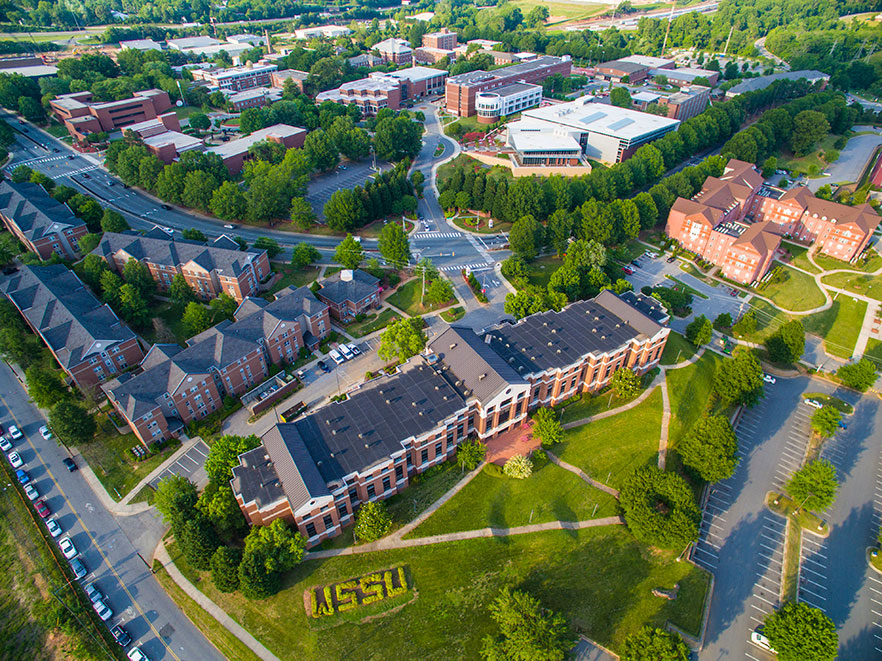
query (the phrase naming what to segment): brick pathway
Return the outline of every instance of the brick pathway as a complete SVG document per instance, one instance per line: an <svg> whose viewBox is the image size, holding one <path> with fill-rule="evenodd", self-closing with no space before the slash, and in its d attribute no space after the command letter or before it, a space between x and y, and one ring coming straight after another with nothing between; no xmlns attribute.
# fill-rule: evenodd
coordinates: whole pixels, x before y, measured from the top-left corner
<svg viewBox="0 0 882 661"><path fill-rule="evenodd" d="M526 456L541 445L540 440L532 436L532 421L526 421L517 424L513 427L494 438L486 440L487 449L486 458L487 463L494 463L501 466L511 457L518 454Z"/></svg>

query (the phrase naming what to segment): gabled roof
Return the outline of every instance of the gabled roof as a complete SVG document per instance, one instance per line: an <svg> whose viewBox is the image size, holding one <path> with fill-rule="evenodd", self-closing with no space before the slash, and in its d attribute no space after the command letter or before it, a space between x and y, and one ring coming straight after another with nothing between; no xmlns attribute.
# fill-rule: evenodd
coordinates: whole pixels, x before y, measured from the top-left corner
<svg viewBox="0 0 882 661"><path fill-rule="evenodd" d="M98 300L73 273L63 265L46 266L24 266L6 282L5 294L39 332L47 344L55 353L62 367L69 369L94 356L135 337L134 333L120 321L109 307Z"/></svg>
<svg viewBox="0 0 882 661"><path fill-rule="evenodd" d="M869 204L850 206L815 197L806 187L801 186L785 192L778 201L792 201L797 203L808 213L819 218L834 222L838 225L852 225L867 233L872 233L880 222L880 217Z"/></svg>
<svg viewBox="0 0 882 661"><path fill-rule="evenodd" d="M0 214L16 225L29 240L36 241L49 235L62 232L67 229L85 225L84 221L75 216L67 206L54 200L41 186L31 183L16 183L3 179L0 183Z"/></svg>
<svg viewBox="0 0 882 661"><path fill-rule="evenodd" d="M293 511L316 498L331 496L330 492L295 425L291 423L283 423L273 427L263 435L262 440L267 453L272 461L283 490L291 505Z"/></svg>
<svg viewBox="0 0 882 661"><path fill-rule="evenodd" d="M322 288L318 291L318 295L338 305L348 301L354 303L360 301L377 292L379 288L379 279L359 269L351 270L352 280L343 280L343 271L338 272L321 282Z"/></svg>
<svg viewBox="0 0 882 661"><path fill-rule="evenodd" d="M733 248L737 247L741 248L750 247L763 258L774 252L780 244L781 236L777 230L777 225L770 221L755 223L751 225L736 239L731 244Z"/></svg>
<svg viewBox="0 0 882 661"><path fill-rule="evenodd" d="M693 200L678 197L672 206L672 211L678 211L691 220L697 220L702 222L712 228L718 224L723 214L721 210L700 203Z"/></svg>

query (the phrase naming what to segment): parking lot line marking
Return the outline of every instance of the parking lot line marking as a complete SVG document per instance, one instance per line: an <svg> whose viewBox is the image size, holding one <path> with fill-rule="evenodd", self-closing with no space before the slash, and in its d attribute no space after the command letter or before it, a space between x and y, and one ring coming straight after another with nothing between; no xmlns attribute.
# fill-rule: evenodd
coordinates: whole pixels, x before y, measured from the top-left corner
<svg viewBox="0 0 882 661"><path fill-rule="evenodd" d="M695 546L696 550L711 556L715 558L715 559L719 559L719 556L711 551L699 546Z"/></svg>
<svg viewBox="0 0 882 661"><path fill-rule="evenodd" d="M761 613L766 614L768 613L768 611L764 609L763 609L756 605L752 603L749 605ZM882 625L879 626L882 627Z"/></svg>
<svg viewBox="0 0 882 661"><path fill-rule="evenodd" d="M801 569L808 572L812 573L822 578L822 579L826 579L826 576L814 570L807 567L802 567Z"/></svg>
<svg viewBox="0 0 882 661"><path fill-rule="evenodd" d="M775 562L779 564L784 564L780 561L775 559L768 556L762 555L764 554L758 553L759 556L768 560L771 562Z"/></svg>
<svg viewBox="0 0 882 661"><path fill-rule="evenodd" d="M806 577L802 578L806 583L810 583L822 589L826 589L826 586Z"/></svg>
<svg viewBox="0 0 882 661"><path fill-rule="evenodd" d="M774 608L776 606L775 602L771 602L755 593L754 592L752 596L770 605Z"/></svg>
<svg viewBox="0 0 882 661"><path fill-rule="evenodd" d="M813 596L823 600L826 601L826 597L823 596L815 593L808 589L801 586L800 585L799 592L805 592Z"/></svg>

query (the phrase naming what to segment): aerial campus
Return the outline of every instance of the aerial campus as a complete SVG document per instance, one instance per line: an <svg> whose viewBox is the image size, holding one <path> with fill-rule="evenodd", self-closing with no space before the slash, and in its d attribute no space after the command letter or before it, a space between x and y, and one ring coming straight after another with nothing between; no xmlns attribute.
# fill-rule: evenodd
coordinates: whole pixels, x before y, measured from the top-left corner
<svg viewBox="0 0 882 661"><path fill-rule="evenodd" d="M715 0L648 4L518 0L369 2L55 3L11 0L0 19L0 468L0 553L9 569L0 580L0 658L173 660L370 658L671 661L733 659L804 661L882 659L882 309L882 16L876 1Z"/></svg>

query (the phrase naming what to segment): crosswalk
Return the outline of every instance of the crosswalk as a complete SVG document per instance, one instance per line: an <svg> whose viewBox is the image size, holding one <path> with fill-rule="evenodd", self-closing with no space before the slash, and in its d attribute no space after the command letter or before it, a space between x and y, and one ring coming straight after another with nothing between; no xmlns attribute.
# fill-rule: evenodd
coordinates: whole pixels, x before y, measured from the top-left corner
<svg viewBox="0 0 882 661"><path fill-rule="evenodd" d="M478 263L459 265L448 265L440 267L439 270L447 272L458 272L466 268L470 269L473 272L480 272L486 270L491 269L492 265L485 262L480 262Z"/></svg>
<svg viewBox="0 0 882 661"><path fill-rule="evenodd" d="M68 177L88 172L98 169L98 165L93 165L85 167L72 171L54 174L50 177L53 179L57 179L65 177Z"/></svg>
<svg viewBox="0 0 882 661"><path fill-rule="evenodd" d="M429 231L427 232L419 232L413 235L413 239L440 239L461 238L462 234L458 232L449 232Z"/></svg>
<svg viewBox="0 0 882 661"><path fill-rule="evenodd" d="M52 162L66 159L68 155L57 155L36 157L13 163L13 168L22 165L44 163Z"/></svg>

